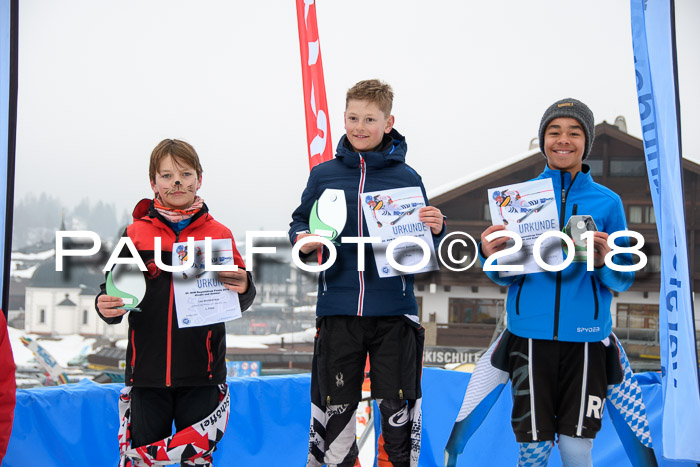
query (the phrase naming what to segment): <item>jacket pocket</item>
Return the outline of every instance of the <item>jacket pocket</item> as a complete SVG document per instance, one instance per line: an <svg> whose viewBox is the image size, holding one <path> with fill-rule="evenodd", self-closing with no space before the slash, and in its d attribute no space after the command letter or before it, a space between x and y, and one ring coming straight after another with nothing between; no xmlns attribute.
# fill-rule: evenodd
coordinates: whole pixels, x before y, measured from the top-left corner
<svg viewBox="0 0 700 467"><path fill-rule="evenodd" d="M598 289L595 282L595 277L591 275L591 282L594 300L595 309L594 316L594 320L598 320L599 310L599 304Z"/></svg>

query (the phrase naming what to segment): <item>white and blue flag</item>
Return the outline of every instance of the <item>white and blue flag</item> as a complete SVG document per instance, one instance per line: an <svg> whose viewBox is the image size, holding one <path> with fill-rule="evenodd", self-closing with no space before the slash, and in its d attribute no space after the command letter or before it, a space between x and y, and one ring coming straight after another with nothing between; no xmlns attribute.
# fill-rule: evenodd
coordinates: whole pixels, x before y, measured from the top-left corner
<svg viewBox="0 0 700 467"><path fill-rule="evenodd" d="M646 162L661 249L660 320L660 347L663 395L663 458L700 462L700 395L691 285L688 263L680 150L679 119L674 52L673 9L672 0L631 0L631 17L637 88Z"/></svg>

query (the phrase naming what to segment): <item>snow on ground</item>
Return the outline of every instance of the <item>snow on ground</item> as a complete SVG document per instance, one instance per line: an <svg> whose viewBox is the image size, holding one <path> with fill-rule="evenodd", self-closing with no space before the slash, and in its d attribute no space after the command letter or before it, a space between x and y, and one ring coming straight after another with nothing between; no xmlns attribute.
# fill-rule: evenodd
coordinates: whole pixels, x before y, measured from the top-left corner
<svg viewBox="0 0 700 467"><path fill-rule="evenodd" d="M11 343L15 364L20 365L28 365L34 363L34 354L20 342L20 337L27 336L33 339L39 339L39 343L60 365L67 367L69 361L83 353L91 353L95 339L76 335L61 336L55 339L42 339L40 335L26 334L23 330L7 327ZM272 335L239 335L227 334L227 348L267 349L270 344L279 344L283 337L285 344L298 343L313 343L315 332L314 327L303 331ZM116 348L126 349L128 342L125 338L116 342Z"/></svg>
<svg viewBox="0 0 700 467"><path fill-rule="evenodd" d="M283 337L285 344L298 343L313 343L316 330L315 328L310 328L305 330L292 333L261 335L241 335L227 334L227 348L240 348L263 349L267 348L271 344L279 344Z"/></svg>
<svg viewBox="0 0 700 467"><path fill-rule="evenodd" d="M39 339L39 344L62 366L67 367L69 361L82 353L86 353L90 352L95 341L95 338L88 338L78 335L67 335L55 340L49 340L41 339L38 335L27 334L22 330L16 329L8 326L8 332L12 348L14 359L16 365L27 365L34 362L34 356L32 352L20 342L20 337L27 336L35 340Z"/></svg>
<svg viewBox="0 0 700 467"><path fill-rule="evenodd" d="M82 354L91 353L95 338L88 338L78 335L68 335L59 340L41 340L40 343L54 358L62 366L67 367L70 360Z"/></svg>
<svg viewBox="0 0 700 467"><path fill-rule="evenodd" d="M26 335L24 331L8 326L8 334L10 339L14 360L16 365L26 365L34 361L34 357L33 352L21 343L20 338L21 337Z"/></svg>
<svg viewBox="0 0 700 467"><path fill-rule="evenodd" d="M25 269L17 269L18 262L12 261L11 264L10 276L16 278L26 279L30 279L33 277L34 273L38 267L38 264Z"/></svg>

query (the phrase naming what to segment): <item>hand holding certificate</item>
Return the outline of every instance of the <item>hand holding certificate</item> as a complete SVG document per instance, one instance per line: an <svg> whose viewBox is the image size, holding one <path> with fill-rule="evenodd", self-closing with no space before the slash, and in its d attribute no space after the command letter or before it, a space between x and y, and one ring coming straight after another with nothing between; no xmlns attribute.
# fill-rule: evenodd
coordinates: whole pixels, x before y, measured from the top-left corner
<svg viewBox="0 0 700 467"><path fill-rule="evenodd" d="M506 229L515 233L522 239L522 247L516 251L498 258L498 265L523 265L522 270L512 271L498 271L501 277L539 272L544 271L534 260L533 247L538 238L545 232L559 230L559 219L551 179L541 179L488 190L488 195L491 218L494 225L503 225ZM561 242L558 238L547 238L540 246L541 255L544 262L551 265L556 265L563 262ZM499 251L508 252L503 248L515 245L512 240L505 242L500 239L490 248L498 251L484 251L489 256ZM490 228L484 234L491 233L499 229Z"/></svg>
<svg viewBox="0 0 700 467"><path fill-rule="evenodd" d="M413 274L436 270L438 266L432 237L431 228L418 219L418 210L426 205L423 195L419 187L409 187L371 192L366 192L361 194L363 214L371 237L380 237L381 243L372 244L379 277L390 277L405 274L392 266L389 255L401 266L410 267L426 262L418 271L412 271ZM389 243L400 237L414 237L421 243L405 242L398 245L390 252L388 248ZM420 245L428 245L427 253ZM424 261L427 254L428 260Z"/></svg>
<svg viewBox="0 0 700 467"><path fill-rule="evenodd" d="M205 241L194 241L191 253L187 242L177 243L173 245L172 261L174 265L184 264L188 261L190 253L194 255L193 265L185 271L173 273L173 285L177 312L178 326L181 328L207 325L236 319L241 317L241 311L237 293L229 289L218 277L218 271L208 270L205 264ZM220 265L233 264L233 251L231 239L213 239L211 243L212 252L211 256L213 265Z"/></svg>

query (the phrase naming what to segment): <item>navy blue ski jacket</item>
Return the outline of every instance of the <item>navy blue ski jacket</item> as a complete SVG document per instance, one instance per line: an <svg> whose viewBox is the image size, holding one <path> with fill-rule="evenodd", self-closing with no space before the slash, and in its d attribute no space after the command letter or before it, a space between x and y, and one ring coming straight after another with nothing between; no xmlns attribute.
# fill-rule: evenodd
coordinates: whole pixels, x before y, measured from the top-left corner
<svg viewBox="0 0 700 467"><path fill-rule="evenodd" d="M611 334L612 322L610 308L613 291L622 292L630 287L634 279L634 272L617 272L605 266L587 272L585 262L573 262L561 272L541 272L500 278L497 271L486 272L489 278L499 285L509 286L507 301L508 329L518 337L577 342L591 342L603 340ZM592 216L598 229L609 234L626 229L626 221L622 202L618 195L609 189L593 181L586 164L572 179L570 173L547 168L536 179L551 178L553 186L562 230L570 216L575 214ZM621 265L632 265L632 255L625 253L613 256L613 263ZM629 245L628 237L621 237L616 243L623 246ZM483 266L485 259L480 250L480 258Z"/></svg>
<svg viewBox="0 0 700 467"><path fill-rule="evenodd" d="M309 217L314 203L327 188L344 190L347 204L347 221L339 237L352 237L369 236L359 197L360 193L407 187L420 187L427 204L427 197L420 176L405 161L407 146L404 137L393 129L384 139L377 152L358 153L353 151L345 135L338 142L336 158L313 167L299 205L293 214L289 232L290 241L294 244L299 233L309 231ZM365 245L365 272L358 272L358 245L349 243L336 245L337 259L331 268L319 274L317 316L347 315L360 316L376 316L417 315L417 305L413 289L413 274L384 278L379 277L371 245ZM445 232L444 224L441 234L433 237L436 249ZM324 247L324 259L329 253Z"/></svg>

